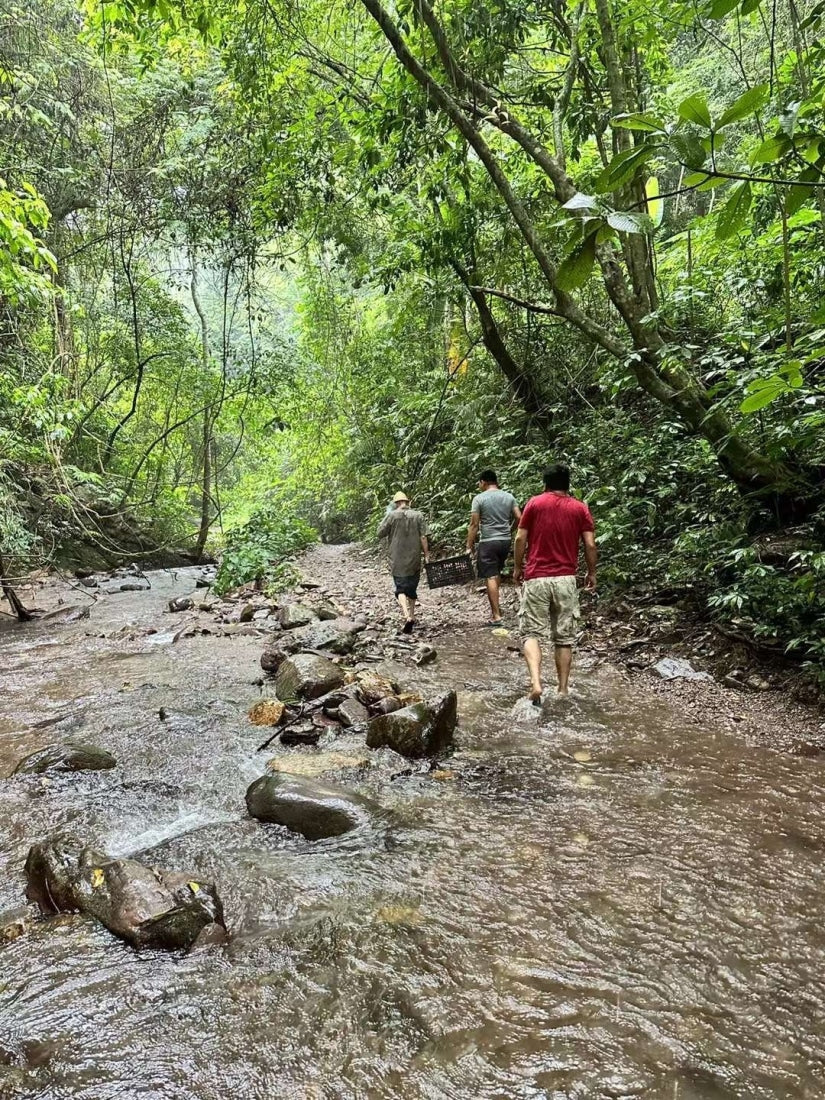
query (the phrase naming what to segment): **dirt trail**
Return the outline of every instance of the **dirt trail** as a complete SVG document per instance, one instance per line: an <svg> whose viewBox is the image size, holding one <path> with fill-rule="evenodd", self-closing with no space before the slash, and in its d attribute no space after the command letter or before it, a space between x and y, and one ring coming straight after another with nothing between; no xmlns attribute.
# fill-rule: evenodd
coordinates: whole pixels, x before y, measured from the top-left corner
<svg viewBox="0 0 825 1100"><path fill-rule="evenodd" d="M634 611L628 606L625 622L600 612L598 601L582 592L582 630L577 659L609 663L640 696L669 702L689 724L710 724L789 751L812 755L825 750L825 717L820 711L791 699L778 680L771 683L763 679L758 690L728 686L716 679L713 671L719 667L719 646L709 654L707 644L685 649L684 644L667 645L668 608L659 609L659 620L651 630L651 611L639 612L634 626ZM411 644L394 638L402 619L392 596L392 583L382 559L368 548L349 546L314 546L299 563L306 577L321 580L323 587L347 612L373 615L373 635L378 646ZM440 639L463 637L481 654L489 648L491 632L482 628L490 613L482 584L429 591L422 574L417 628L413 638L437 645ZM697 671L707 670L714 678L708 681L663 680L651 669L657 658L670 652L686 656ZM507 646L508 660L519 660L517 618L518 592L507 584L501 589L504 626L510 633ZM640 649L626 643L644 633L655 654L639 662Z"/></svg>

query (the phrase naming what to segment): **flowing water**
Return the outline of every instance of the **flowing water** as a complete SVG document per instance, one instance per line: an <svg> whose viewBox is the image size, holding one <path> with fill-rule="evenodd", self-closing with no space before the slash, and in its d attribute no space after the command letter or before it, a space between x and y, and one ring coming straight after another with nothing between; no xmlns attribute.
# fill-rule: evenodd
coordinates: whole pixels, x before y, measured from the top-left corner
<svg viewBox="0 0 825 1100"><path fill-rule="evenodd" d="M579 665L575 697L546 707L538 723L513 712L524 672L504 639L476 629L439 644L439 662L416 675L418 684L459 688L458 753L437 772L396 777L365 768L343 771L338 780L368 795L383 808L371 827L314 844L246 818L243 792L266 762L244 713L256 698L260 639L245 636L172 639L182 617L162 613L169 596L192 590L192 574L152 574L152 591L105 596L84 621L62 626L41 622L0 632L0 774L8 775L22 755L55 741L78 739L100 744L119 758L116 771L0 780L0 910L20 905L28 844L63 825L115 855L152 848L151 861L215 880L224 901L232 943L183 956L135 952L90 920L77 916L47 921L0 950L0 1096L77 1100L128 1098L546 1098L710 1100L822 1097L825 1093L825 816L822 761L776 752L712 728L689 725L665 702L637 698L631 685L608 666Z"/></svg>

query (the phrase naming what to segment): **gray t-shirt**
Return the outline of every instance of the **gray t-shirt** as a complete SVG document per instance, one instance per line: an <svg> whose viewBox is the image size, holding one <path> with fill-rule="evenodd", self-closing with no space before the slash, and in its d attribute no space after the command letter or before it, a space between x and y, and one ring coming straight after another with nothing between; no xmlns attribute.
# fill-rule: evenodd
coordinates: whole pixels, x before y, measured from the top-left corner
<svg viewBox="0 0 825 1100"><path fill-rule="evenodd" d="M511 539L512 512L517 503L515 497L510 493L500 489L488 489L476 495L472 502L471 512L480 514L480 542Z"/></svg>
<svg viewBox="0 0 825 1100"><path fill-rule="evenodd" d="M419 574L421 570L421 538L427 534L426 522L423 515L416 510L408 508L394 510L385 517L378 528L378 538L388 538L389 563L392 575L405 577Z"/></svg>

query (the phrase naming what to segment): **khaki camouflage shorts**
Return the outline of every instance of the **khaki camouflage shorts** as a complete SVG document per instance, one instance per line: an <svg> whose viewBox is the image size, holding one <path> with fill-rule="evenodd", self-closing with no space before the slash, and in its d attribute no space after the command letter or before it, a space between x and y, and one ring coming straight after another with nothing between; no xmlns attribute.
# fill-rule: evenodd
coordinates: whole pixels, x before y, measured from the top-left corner
<svg viewBox="0 0 825 1100"><path fill-rule="evenodd" d="M579 599L575 576L533 578L524 582L521 592L519 616L519 625L522 638L533 637L549 640L556 646L573 646L580 618Z"/></svg>

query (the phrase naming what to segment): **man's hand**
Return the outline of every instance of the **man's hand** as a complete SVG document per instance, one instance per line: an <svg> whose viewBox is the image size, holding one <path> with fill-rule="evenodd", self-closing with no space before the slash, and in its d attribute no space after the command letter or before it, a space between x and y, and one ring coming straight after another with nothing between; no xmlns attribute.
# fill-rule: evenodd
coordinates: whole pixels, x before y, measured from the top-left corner
<svg viewBox="0 0 825 1100"><path fill-rule="evenodd" d="M523 583L524 575L523 568L516 566L513 573L513 582L517 587L521 587Z"/></svg>
<svg viewBox="0 0 825 1100"><path fill-rule="evenodd" d="M588 590L595 591L597 587L596 575L595 571L588 571L585 581L584 587Z"/></svg>

